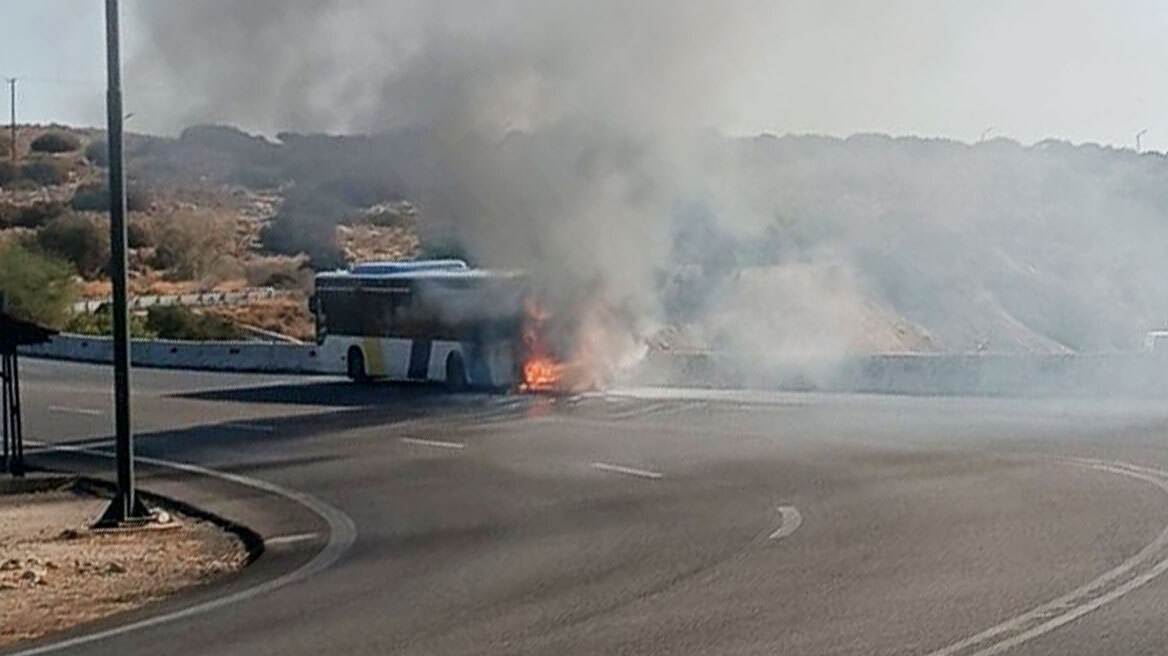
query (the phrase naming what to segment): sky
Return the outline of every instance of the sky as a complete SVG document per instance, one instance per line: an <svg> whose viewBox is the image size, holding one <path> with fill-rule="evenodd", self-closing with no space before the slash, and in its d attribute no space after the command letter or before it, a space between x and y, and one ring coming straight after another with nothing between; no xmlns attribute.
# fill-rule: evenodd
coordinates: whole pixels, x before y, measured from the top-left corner
<svg viewBox="0 0 1168 656"><path fill-rule="evenodd" d="M982 0L975 2L964 0L778 0L777 21L766 24L768 47L754 50L718 88L697 90L722 96L717 115L704 117L713 128L732 133L819 133L843 136L860 132L946 137L972 142L987 134L1031 143L1047 138L1133 147L1136 133L1144 129L1143 149L1168 150L1168 84L1160 78L1168 53L1168 4L1160 0ZM104 124L104 3L99 0L0 0L0 77L18 77L18 121L100 126ZM199 93L134 71L150 71L151 52L135 7L150 0L123 0L123 49L126 62L126 109L135 113L126 127L135 131L171 133L181 129L178 112L169 110L184 92ZM242 125L246 129L268 131L280 126Z"/></svg>

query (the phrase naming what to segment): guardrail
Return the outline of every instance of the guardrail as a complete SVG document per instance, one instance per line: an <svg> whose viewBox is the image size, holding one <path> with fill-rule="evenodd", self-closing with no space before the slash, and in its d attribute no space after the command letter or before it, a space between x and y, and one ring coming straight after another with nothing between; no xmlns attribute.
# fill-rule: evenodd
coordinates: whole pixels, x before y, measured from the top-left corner
<svg viewBox="0 0 1168 656"><path fill-rule="evenodd" d="M343 374L342 364L324 356L316 344L294 344L263 342L203 342L172 340L131 340L131 361L134 366L220 371L304 374ZM21 354L37 357L96 363L112 363L112 340L107 337L65 334L59 334L46 344L21 348Z"/></svg>
<svg viewBox="0 0 1168 656"><path fill-rule="evenodd" d="M215 291L168 295L149 295L133 296L128 299L129 310L140 310L152 307L174 306L197 307L205 307L227 305L240 305L252 302L299 295L299 291L277 289L269 287L263 287L231 291ZM104 305L110 303L111 298L87 300L75 303L71 307L74 314L95 312Z"/></svg>

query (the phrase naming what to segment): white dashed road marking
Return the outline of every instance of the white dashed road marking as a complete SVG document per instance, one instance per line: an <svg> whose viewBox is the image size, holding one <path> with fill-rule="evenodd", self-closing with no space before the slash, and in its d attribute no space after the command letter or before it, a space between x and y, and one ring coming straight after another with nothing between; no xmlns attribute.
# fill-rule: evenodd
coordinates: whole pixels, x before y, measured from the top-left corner
<svg viewBox="0 0 1168 656"><path fill-rule="evenodd" d="M254 432L271 433L275 431L275 427L270 425L256 424L250 424L233 422L223 424L219 427L250 432Z"/></svg>
<svg viewBox="0 0 1168 656"><path fill-rule="evenodd" d="M645 478L654 480L663 478L663 474L656 472L600 462L595 462L590 465L596 469L621 474Z"/></svg>
<svg viewBox="0 0 1168 656"><path fill-rule="evenodd" d="M311 533L305 533L288 535L276 536L270 538L264 539L264 546L273 546L293 544L315 539L321 534L313 532Z"/></svg>
<svg viewBox="0 0 1168 656"><path fill-rule="evenodd" d="M401 438L401 442L415 445L449 449L460 450L465 448L464 444L460 443L412 438Z"/></svg>
<svg viewBox="0 0 1168 656"><path fill-rule="evenodd" d="M790 536L800 527L803 522L803 518L797 507L788 505L778 507L781 519L780 526L772 533L768 536L768 540L778 540Z"/></svg>
<svg viewBox="0 0 1168 656"><path fill-rule="evenodd" d="M53 405L48 407L48 411L59 413L76 414L90 416L102 416L106 412L102 410L76 407Z"/></svg>

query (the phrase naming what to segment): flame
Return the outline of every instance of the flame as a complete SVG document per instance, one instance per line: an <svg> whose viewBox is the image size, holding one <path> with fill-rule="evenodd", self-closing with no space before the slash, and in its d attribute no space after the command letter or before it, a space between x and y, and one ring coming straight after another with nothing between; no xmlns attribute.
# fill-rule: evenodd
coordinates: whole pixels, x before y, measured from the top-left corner
<svg viewBox="0 0 1168 656"><path fill-rule="evenodd" d="M527 359L523 368L524 388L528 390L544 390L554 388L562 379L565 365L547 357L535 357Z"/></svg>
<svg viewBox="0 0 1168 656"><path fill-rule="evenodd" d="M524 391L541 391L555 389L563 379L565 365L552 355L552 349L547 336L547 323L553 314L533 298L529 297L523 301L526 315L523 328L523 344L525 351L525 358L522 369L523 378L520 388Z"/></svg>
<svg viewBox="0 0 1168 656"><path fill-rule="evenodd" d="M643 356L646 349L634 332L628 318L606 300L602 288L564 304L562 313L555 312L532 296L524 301L525 316L522 328L523 355L521 391L579 391L600 389L611 382L619 372L628 368Z"/></svg>

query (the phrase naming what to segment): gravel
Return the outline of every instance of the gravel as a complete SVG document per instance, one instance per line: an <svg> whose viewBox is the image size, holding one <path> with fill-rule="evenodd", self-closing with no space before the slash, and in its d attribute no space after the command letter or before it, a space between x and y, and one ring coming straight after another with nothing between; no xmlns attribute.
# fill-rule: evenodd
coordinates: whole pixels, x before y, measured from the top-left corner
<svg viewBox="0 0 1168 656"><path fill-rule="evenodd" d="M135 608L236 571L246 563L247 551L237 537L212 524L187 517L177 517L177 527L129 532L92 532L88 529L109 501L66 491L26 495L0 496L0 647Z"/></svg>

